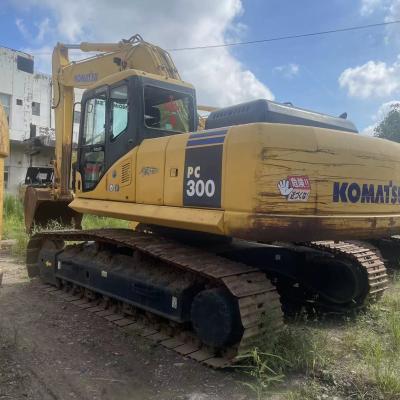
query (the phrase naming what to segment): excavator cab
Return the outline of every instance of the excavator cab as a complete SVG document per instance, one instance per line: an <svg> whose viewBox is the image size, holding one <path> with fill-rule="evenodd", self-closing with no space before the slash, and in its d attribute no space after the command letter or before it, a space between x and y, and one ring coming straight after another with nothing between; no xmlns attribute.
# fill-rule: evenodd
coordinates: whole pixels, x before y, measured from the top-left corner
<svg viewBox="0 0 400 400"><path fill-rule="evenodd" d="M122 156L146 139L196 131L198 122L195 91L192 86L170 79L159 79L157 75L146 74L136 70L127 70L110 76L85 91L82 98L81 106L82 110L78 143L77 159L72 172L71 189L73 193L77 189L85 193L93 191L106 172ZM50 221L55 220L62 224L80 229L81 225L82 215L69 207L72 197L55 199L50 188L38 188L28 185L25 195L25 220L27 232L31 232L34 226L46 226ZM82 179L76 179L76 172Z"/></svg>
<svg viewBox="0 0 400 400"><path fill-rule="evenodd" d="M113 76L113 80L108 79L105 84L100 84L84 93L82 100L82 109L79 138L77 171L81 177L81 183L77 179L78 185L82 185L82 192L88 192L93 190L109 168L129 151L146 139L195 131L197 127L197 119L195 99L195 92L192 87L169 82L144 76L138 71L132 70L130 76L125 74L124 79L115 79L119 76Z"/></svg>
<svg viewBox="0 0 400 400"><path fill-rule="evenodd" d="M59 43L54 47L52 60L53 106L55 113L56 144L55 148L54 177L48 187L36 187L28 185L25 192L24 202L26 231L31 233L35 226L47 226L50 221L56 220L65 225L73 225L76 229L81 227L82 214L68 207L74 196L72 190L76 175L80 173L84 175L83 191L91 191L115 159L139 143L145 138L162 136L168 134L191 131L196 128L194 89L180 80L180 76L169 54L159 47L144 41L140 35L134 35L128 39L123 39L117 43L93 43L67 44ZM81 121L81 132L79 142L79 156L75 164L72 153L72 139L74 96L74 88L87 90L83 99L85 111ZM96 57L90 57L75 61L69 60L69 48L85 52L97 52Z"/></svg>

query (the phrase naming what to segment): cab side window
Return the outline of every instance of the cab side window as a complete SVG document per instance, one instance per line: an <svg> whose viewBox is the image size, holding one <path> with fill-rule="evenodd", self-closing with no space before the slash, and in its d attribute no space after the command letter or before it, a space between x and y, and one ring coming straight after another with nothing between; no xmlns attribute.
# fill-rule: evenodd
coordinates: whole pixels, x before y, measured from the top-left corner
<svg viewBox="0 0 400 400"><path fill-rule="evenodd" d="M105 169L105 141L106 119L106 93L102 93L93 98L87 100L85 105L84 124L83 134L81 146L81 170L83 181L83 190L85 191L93 189L100 179Z"/></svg>
<svg viewBox="0 0 400 400"><path fill-rule="evenodd" d="M116 138L127 130L128 122L128 89L127 85L124 85L111 89L110 93L111 113L111 140Z"/></svg>

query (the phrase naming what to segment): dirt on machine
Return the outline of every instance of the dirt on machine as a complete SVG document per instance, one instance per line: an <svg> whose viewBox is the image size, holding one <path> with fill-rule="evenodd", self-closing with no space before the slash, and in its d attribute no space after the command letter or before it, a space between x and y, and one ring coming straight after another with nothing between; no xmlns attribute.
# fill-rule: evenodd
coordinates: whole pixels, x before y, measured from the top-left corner
<svg viewBox="0 0 400 400"><path fill-rule="evenodd" d="M68 293L69 298L84 302L86 309L101 313L106 309L124 316L122 323L139 323L148 327L151 336L166 347L213 367L224 367L238 361L240 354L261 343L269 332L281 329L284 314L293 315L305 308L343 314L358 312L379 299L386 288L388 280L384 261L377 247L369 243L400 234L400 182L399 145L375 138L362 137L350 120L261 99L219 109L197 105L195 88L182 80L169 54L137 36L114 44L57 44L53 54L54 103L56 122L56 156L53 182L47 187L27 186L25 198L27 230L35 224L44 225L55 217L78 228L84 213L133 221L137 229L114 229L45 231L34 234L28 244L27 266L30 277L40 276L43 282ZM74 87L84 88L76 163L71 163ZM68 49L99 52L96 56L75 62L69 60ZM199 127L198 108L211 112Z"/></svg>

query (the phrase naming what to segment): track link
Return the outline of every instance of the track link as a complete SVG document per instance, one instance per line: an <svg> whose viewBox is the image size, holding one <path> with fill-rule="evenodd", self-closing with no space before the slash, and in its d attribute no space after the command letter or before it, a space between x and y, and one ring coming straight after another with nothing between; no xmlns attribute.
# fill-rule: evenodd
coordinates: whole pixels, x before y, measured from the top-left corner
<svg viewBox="0 0 400 400"><path fill-rule="evenodd" d="M238 301L240 315L243 328L243 334L240 341L231 347L220 350L212 349L205 346L193 339L193 332L180 332L176 334L170 332L165 340L165 334L157 328L159 323L153 327L149 326L150 332L158 337L163 345L213 368L223 368L235 363L239 360L239 355L247 352L253 347L266 339L265 333L281 329L283 320L279 296L275 288L263 272L254 267L225 259L197 248L181 244L153 234L141 233L126 229L99 229L101 230L44 232L33 235L28 245L27 254L27 266L30 276L37 275L37 260L42 243L47 240L56 241L88 242L90 241L128 248L156 258L164 263L207 279L211 283L216 286L225 286ZM121 318L113 319L116 323L125 319L126 325L131 325L132 319L122 314Z"/></svg>
<svg viewBox="0 0 400 400"><path fill-rule="evenodd" d="M374 249L355 242L347 242L341 241L337 242L331 241L319 241L315 242L307 243L306 246L325 251L349 260L357 265L360 271L364 272L367 279L367 284L368 286L363 296L359 299L355 299L354 309L362 308L378 300L388 287L388 277L386 268L382 259L378 251Z"/></svg>

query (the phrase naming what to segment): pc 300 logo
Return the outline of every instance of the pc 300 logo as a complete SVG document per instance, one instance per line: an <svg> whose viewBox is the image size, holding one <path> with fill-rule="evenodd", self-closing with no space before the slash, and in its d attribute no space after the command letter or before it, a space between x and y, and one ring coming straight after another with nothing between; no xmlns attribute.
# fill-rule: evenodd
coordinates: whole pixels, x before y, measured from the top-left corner
<svg viewBox="0 0 400 400"><path fill-rule="evenodd" d="M288 176L287 178L279 181L277 185L279 191L281 195L285 197L287 201L294 202L304 202L308 201L311 190L311 186L310 181L308 176Z"/></svg>

